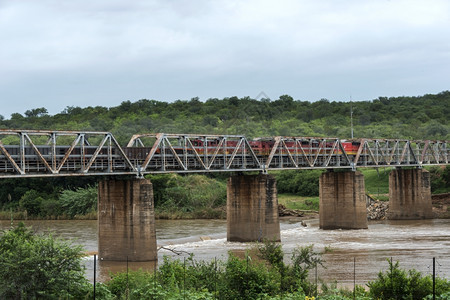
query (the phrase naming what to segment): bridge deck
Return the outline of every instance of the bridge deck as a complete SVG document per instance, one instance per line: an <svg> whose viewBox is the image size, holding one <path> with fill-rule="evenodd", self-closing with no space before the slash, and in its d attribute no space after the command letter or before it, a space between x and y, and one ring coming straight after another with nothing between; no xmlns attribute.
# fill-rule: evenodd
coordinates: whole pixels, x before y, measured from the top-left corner
<svg viewBox="0 0 450 300"><path fill-rule="evenodd" d="M126 147L121 147L112 134L107 132L44 131L28 130L0 130L0 177L29 177L107 175L167 173L254 171L261 171L293 169L330 169L341 168L354 169L358 167L420 167L430 165L449 165L450 156L449 141L373 139L344 140L336 138L302 137L273 137L250 140L238 135L205 135L183 134L145 134L133 136Z"/></svg>

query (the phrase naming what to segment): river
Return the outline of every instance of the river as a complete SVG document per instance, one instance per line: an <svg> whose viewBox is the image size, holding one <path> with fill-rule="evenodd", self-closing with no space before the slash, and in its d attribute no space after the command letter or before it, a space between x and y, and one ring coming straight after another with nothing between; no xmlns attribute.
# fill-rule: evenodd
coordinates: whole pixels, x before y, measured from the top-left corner
<svg viewBox="0 0 450 300"><path fill-rule="evenodd" d="M339 285L351 287L356 277L356 284L363 285L376 278L379 271L388 269L387 257L400 262L400 267L407 269L415 268L425 274L432 274L432 258L436 257L436 275L450 280L450 219L442 219L407 221L383 221L369 222L369 228L365 230L319 230L318 219L306 220L307 227L301 226L298 220L282 219L281 224L281 237L284 252L288 258L296 247L314 244L315 251L323 251L326 246L332 251L323 255L325 269L318 266L317 277L327 282L337 281ZM226 259L229 251L240 253L251 247L252 243L232 243L226 241L226 220L156 220L158 246L163 246L174 250L192 253L197 260ZM97 221L65 221L25 221L26 225L31 226L38 232L46 232L51 231L56 235L82 245L90 252L97 252ZM111 272L126 270L126 262L116 263L99 262L97 269L97 280L105 280ZM93 255L85 259L88 277L92 282L94 265ZM165 255L182 259L188 255L177 255L172 251L161 249L157 252L160 262ZM142 268L151 270L155 268L154 263L128 263L130 269ZM10 227L10 221L0 221L0 230Z"/></svg>

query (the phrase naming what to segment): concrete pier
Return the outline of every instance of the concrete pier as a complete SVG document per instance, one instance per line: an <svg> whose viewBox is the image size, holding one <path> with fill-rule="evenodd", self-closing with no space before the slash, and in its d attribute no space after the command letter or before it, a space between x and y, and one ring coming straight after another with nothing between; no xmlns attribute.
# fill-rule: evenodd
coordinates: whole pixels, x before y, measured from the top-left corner
<svg viewBox="0 0 450 300"><path fill-rule="evenodd" d="M280 227L278 213L278 203L277 196L276 181L274 177L270 175L259 174L261 175L240 175L229 177L227 185L227 241L245 242L269 240L274 241L280 241Z"/></svg>
<svg viewBox="0 0 450 300"><path fill-rule="evenodd" d="M320 195L319 206L319 223L321 229L368 229L364 178L362 174L358 172L326 172L321 174L319 182Z"/></svg>
<svg viewBox="0 0 450 300"><path fill-rule="evenodd" d="M140 179L132 180L107 180L99 182L98 189L98 251L100 260L119 261L148 261L157 260L157 253L154 210L153 195L153 189L150 180Z"/></svg>
<svg viewBox="0 0 450 300"><path fill-rule="evenodd" d="M430 183L430 173L423 169L395 169L390 172L389 179L389 206L388 219L394 220L415 219L425 219L433 217L432 212L431 190Z"/></svg>

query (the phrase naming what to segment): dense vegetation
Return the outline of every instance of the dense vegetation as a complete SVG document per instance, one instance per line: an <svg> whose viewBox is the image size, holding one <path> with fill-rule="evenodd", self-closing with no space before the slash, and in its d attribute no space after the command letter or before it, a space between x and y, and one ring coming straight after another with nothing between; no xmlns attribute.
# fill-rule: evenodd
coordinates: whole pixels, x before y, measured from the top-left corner
<svg viewBox="0 0 450 300"><path fill-rule="evenodd" d="M112 279L104 284L98 284L101 295L100 299L268 299L305 299L344 300L357 299L361 300L378 299L433 299L433 279L431 275L425 276L414 269L404 270L399 267L399 263L388 259L388 269L384 272L379 272L377 279L368 283L367 287L356 286L354 290L338 289L335 284L327 284L320 281L312 280L308 273L319 265L326 267L326 263L322 258L322 253L316 252L312 245L294 249L289 264L285 263L286 258L280 244L267 241L246 252L245 258L239 258L230 253L228 260L198 261L191 256L183 260L176 260L165 257L156 273L149 273L141 271L134 272L113 274ZM435 288L436 299L450 299L450 281L437 277Z"/></svg>
<svg viewBox="0 0 450 300"><path fill-rule="evenodd" d="M389 267L387 271L379 273L377 280L367 283L370 290L369 293L372 299L432 299L433 284L433 280L431 276L424 276L419 272L414 269L408 271L400 269L399 262L393 262L392 259L388 259ZM440 278L436 278L435 289L437 297L436 299L450 299L450 282Z"/></svg>
<svg viewBox="0 0 450 300"><path fill-rule="evenodd" d="M226 218L226 212L222 209L226 204L226 184L224 180L212 178L202 175L194 175L182 176L175 174L165 174L161 175L153 175L148 177L153 183L156 214L158 218L168 218L172 219L177 218Z"/></svg>
<svg viewBox="0 0 450 300"><path fill-rule="evenodd" d="M33 218L48 219L87 218L92 219L96 218L97 191L96 186L96 182L98 178L92 177L82 178L60 177L54 178L30 178L4 179L0 180L0 219L22 219Z"/></svg>
<svg viewBox="0 0 450 300"><path fill-rule="evenodd" d="M65 240L57 239L50 235L35 235L33 231L22 223L17 226L0 234L0 299L83 299L90 291L89 283L85 276L82 258L84 254L80 246L74 246Z"/></svg>
<svg viewBox="0 0 450 300"><path fill-rule="evenodd" d="M202 102L196 98L169 103L145 99L134 102L126 101L116 107L68 107L59 114L49 115L44 107L29 109L24 114L14 113L9 120L0 115L0 129L22 129L83 130L111 131L123 146L133 134L149 132L229 134L243 134L250 137L282 135L305 136L336 136L347 139L350 135L350 111L352 105L355 137L379 138L450 139L450 126L448 119L450 112L450 90L438 94L413 97L381 97L372 101L354 102L334 102L323 99L317 102L299 101L287 95L280 96L277 100L229 97L222 99L212 99ZM54 218L95 217L95 202L93 192L98 178L79 178L26 179L1 179L0 187L0 218L10 218L12 213L16 218L36 217L43 218ZM163 175L151 177L154 187L157 212L161 217L220 217L224 213L218 209L225 201L225 177L220 175L200 176L182 176ZM279 192L305 196L318 196L318 171L285 171L276 174ZM449 168L432 170L432 192L446 192L449 188ZM381 169L380 173L369 172L369 182L375 183L368 186L369 193L386 193L381 177L386 177L386 171ZM195 191L202 190L202 194Z"/></svg>
<svg viewBox="0 0 450 300"><path fill-rule="evenodd" d="M304 299L311 298L330 300L335 299L432 299L433 287L433 280L430 275L426 276L415 270L401 270L398 263L388 259L388 271L378 273L377 279L368 283L366 288L358 286L353 290L337 289L335 285L328 285L324 283L319 287L316 280L312 281L308 273L319 265L326 267L321 253L315 251L312 245L294 249L288 263L280 244L267 241L247 251L243 259L230 254L227 260L197 261L192 255L183 260L165 258L155 273L136 271L113 274L110 281L96 284L96 299ZM17 227L4 231L0 236L0 299L93 299L93 287L84 276L84 268L82 262L82 248L48 235L37 235L30 229L19 223ZM450 281L436 277L436 299L448 299L450 295Z"/></svg>
<svg viewBox="0 0 450 300"><path fill-rule="evenodd" d="M250 137L282 135L293 136L335 136L343 138L350 138L350 112L353 105L353 120L355 137L379 138L445 139L450 140L450 126L448 119L450 112L450 91L445 91L438 94L413 97L382 97L370 101L352 102L336 102L323 99L317 102L299 101L287 95L280 96L278 100L261 99L260 101L246 97L242 98L232 97L221 99L212 98L202 103L197 97L190 100L180 100L170 103L143 99L135 102L125 101L116 107L68 107L60 113L52 116L47 113L47 109L42 107L28 110L23 115L19 113L12 114L10 119L0 118L0 128L17 129L86 130L111 131L123 145L133 134L149 132L231 134L242 134Z"/></svg>
<svg viewBox="0 0 450 300"><path fill-rule="evenodd" d="M53 179L5 179L0 182L0 194L6 201L0 202L0 219L24 219L28 218L49 219L97 219L97 190L94 179L79 182L82 186L75 187L68 178L66 182L60 178ZM156 217L169 219L188 218L226 218L226 179L228 175L192 175L162 174L147 176L153 183ZM312 210L319 210L319 178L321 171L312 170L304 171L287 170L282 172L274 172L277 182L280 203L291 209ZM366 184L366 190L372 197L382 200L387 200L389 170L362 169ZM431 179L432 193L444 193L450 191L450 165L445 168L437 167L429 168Z"/></svg>

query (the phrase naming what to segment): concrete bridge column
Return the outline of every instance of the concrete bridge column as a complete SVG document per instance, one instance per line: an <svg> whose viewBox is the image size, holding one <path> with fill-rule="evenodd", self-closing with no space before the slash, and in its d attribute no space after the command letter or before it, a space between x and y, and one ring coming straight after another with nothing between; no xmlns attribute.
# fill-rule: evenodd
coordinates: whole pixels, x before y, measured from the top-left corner
<svg viewBox="0 0 450 300"><path fill-rule="evenodd" d="M157 260L157 252L154 211L153 192L152 185L150 180L142 179L135 179L131 180L106 180L99 182L98 189L98 243L99 259L114 261L135 261L148 261Z"/></svg>
<svg viewBox="0 0 450 300"><path fill-rule="evenodd" d="M421 219L432 218L432 206L430 180L430 173L423 169L402 169L398 168L391 171L389 177L389 206L388 219L396 220L407 219Z"/></svg>
<svg viewBox="0 0 450 300"><path fill-rule="evenodd" d="M366 202L364 179L363 175L359 172L352 172L326 172L321 174L319 182L320 195L319 206L319 223L321 229L368 229Z"/></svg>
<svg viewBox="0 0 450 300"><path fill-rule="evenodd" d="M275 241L280 241L280 227L278 213L278 203L277 196L276 181L274 177L270 175L261 174L259 175L242 175L232 176L228 179L227 188L227 240L240 242L261 241L265 239Z"/></svg>

